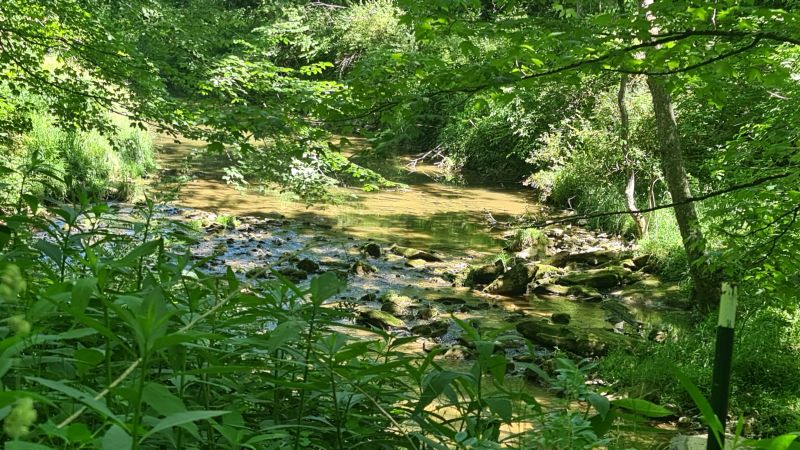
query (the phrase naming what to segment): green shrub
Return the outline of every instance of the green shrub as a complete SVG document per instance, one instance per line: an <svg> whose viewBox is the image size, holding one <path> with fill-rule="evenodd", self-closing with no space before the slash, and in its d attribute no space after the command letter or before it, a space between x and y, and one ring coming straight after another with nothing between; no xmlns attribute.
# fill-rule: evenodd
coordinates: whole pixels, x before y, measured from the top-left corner
<svg viewBox="0 0 800 450"><path fill-rule="evenodd" d="M3 164L15 170L16 174L4 180L16 188L11 191L46 196L61 200L86 195L92 198L114 198L120 200L128 200L135 196L138 189L136 181L155 170L154 147L149 133L133 128L123 119L115 118L116 133L106 137L95 131L82 131L62 130L55 125L51 115L41 112L31 114L31 129L20 138L9 155L3 158Z"/></svg>
<svg viewBox="0 0 800 450"><path fill-rule="evenodd" d="M800 346L797 306L785 309L760 307L758 298L747 298L748 305L740 310L741 318L737 324L732 375L731 414L749 419L749 435L768 436L792 431L800 428L800 360L796 357ZM650 341L641 343L632 353L624 350L615 350L601 361L599 368L603 378L612 382L615 390L629 393L634 396L645 396L660 404L677 404L684 415L695 408L690 397L673 376L669 368L675 366L703 391L704 395L709 396L717 317L711 315L704 322L694 325L680 322L676 325L661 325L661 331L666 333L666 339L662 343Z"/></svg>
<svg viewBox="0 0 800 450"><path fill-rule="evenodd" d="M655 270L664 280L671 281L689 280L688 262L679 229L673 213L671 209L664 209L655 211L647 214L648 230L645 236L638 241L638 253L651 255L650 263Z"/></svg>

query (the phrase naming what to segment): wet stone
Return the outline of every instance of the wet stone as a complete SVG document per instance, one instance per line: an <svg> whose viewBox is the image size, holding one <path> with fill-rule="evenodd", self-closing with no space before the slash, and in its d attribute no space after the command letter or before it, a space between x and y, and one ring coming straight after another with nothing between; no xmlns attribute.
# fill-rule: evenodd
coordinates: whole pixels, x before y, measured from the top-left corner
<svg viewBox="0 0 800 450"><path fill-rule="evenodd" d="M301 270L307 273L315 273L319 271L320 266L316 261L306 258L299 261L296 265L297 269Z"/></svg>
<svg viewBox="0 0 800 450"><path fill-rule="evenodd" d="M361 248L362 252L371 257L376 258L380 257L382 253L380 245L376 243L371 242L366 244Z"/></svg>
<svg viewBox="0 0 800 450"><path fill-rule="evenodd" d="M443 336L448 332L449 328L449 323L446 321L434 321L430 323L418 325L411 328L411 332L417 335L425 337L435 338Z"/></svg>

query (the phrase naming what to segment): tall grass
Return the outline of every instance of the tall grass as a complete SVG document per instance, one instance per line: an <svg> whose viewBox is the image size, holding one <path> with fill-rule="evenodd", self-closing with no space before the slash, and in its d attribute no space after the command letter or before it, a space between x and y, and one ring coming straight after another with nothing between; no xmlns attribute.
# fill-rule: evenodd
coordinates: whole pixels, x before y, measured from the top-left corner
<svg viewBox="0 0 800 450"><path fill-rule="evenodd" d="M5 196L5 200L14 201L13 195L28 194L43 195L59 200L73 199L84 194L91 198L104 199L131 200L140 190L140 179L156 169L152 137L148 132L131 127L127 121L119 117L111 119L117 130L111 135L102 135L96 131L65 130L58 127L51 116L42 111L30 114L31 129L16 140L2 157L2 164L15 171L3 177L6 184L13 187Z"/></svg>
<svg viewBox="0 0 800 450"><path fill-rule="evenodd" d="M677 223L674 214L670 208L651 212L647 215L648 223L648 230L645 236L639 240L639 253L648 254L651 258L650 263L663 279L670 281L684 280L689 279L688 262Z"/></svg>

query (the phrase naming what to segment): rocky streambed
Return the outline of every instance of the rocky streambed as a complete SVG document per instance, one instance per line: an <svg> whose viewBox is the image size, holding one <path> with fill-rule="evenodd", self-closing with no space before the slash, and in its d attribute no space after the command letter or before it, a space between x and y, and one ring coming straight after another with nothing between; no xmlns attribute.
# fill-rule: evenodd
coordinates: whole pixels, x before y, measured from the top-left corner
<svg viewBox="0 0 800 450"><path fill-rule="evenodd" d="M657 321L651 320L667 309L682 309L686 304L678 286L661 282L649 273L648 256L636 256L629 242L570 226L508 232L505 249L497 248L497 256L456 255L339 234L323 217L318 220L247 216L233 218L190 208L166 207L159 215L186 223L202 237L190 250L194 258L206 260L202 269L219 273L230 269L242 279L256 282L281 276L301 285L318 273L333 271L348 283L346 289L329 302L329 306L351 309L355 323L417 338L408 350L425 352L441 348L441 358L456 360L470 358L471 351L453 318L464 320L484 331L493 330L497 336L497 348L514 361L527 362L549 357L555 349L581 357L602 356L614 347L629 346L637 339L660 339Z"/></svg>

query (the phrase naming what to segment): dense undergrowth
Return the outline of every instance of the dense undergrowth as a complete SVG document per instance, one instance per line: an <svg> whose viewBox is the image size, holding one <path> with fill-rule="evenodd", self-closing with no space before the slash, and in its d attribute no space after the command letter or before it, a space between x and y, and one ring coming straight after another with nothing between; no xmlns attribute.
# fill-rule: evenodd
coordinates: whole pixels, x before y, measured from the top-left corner
<svg viewBox="0 0 800 450"><path fill-rule="evenodd" d="M46 197L57 200L77 199L79 195L91 197L121 200L131 200L142 195L142 178L153 173L156 168L152 138L148 132L134 128L122 117L107 118L113 127L112 133L101 134L97 131L70 130L59 127L53 116L47 113L44 99L33 98L35 107L20 119L30 123L30 129L24 133L11 135L0 143L0 167L2 174L3 189L0 195L4 203L18 203L27 198ZM15 115L20 113L12 110L8 114Z"/></svg>
<svg viewBox="0 0 800 450"><path fill-rule="evenodd" d="M0 403L9 448L134 448L495 448L568 449L617 444L614 435L603 436L619 412L633 409L647 418L672 414L657 405L605 399L585 385L586 369L562 358L551 376L529 364L524 367L539 372L562 397L544 409L523 385L507 382L508 359L496 350L496 338L459 321L465 339L472 345L474 361L463 370L442 366L435 352L420 356L401 349L411 339L351 325L352 311L325 304L346 282L331 272L315 278L299 287L280 277L257 284L244 283L230 270L218 276L201 270L205 261L192 258L190 249L199 235L190 225L165 219L151 201L121 213L116 206L86 203L54 204L3 216L0 231L0 278L3 318L0 363L4 390ZM571 406L576 400L587 406L578 410Z"/></svg>

